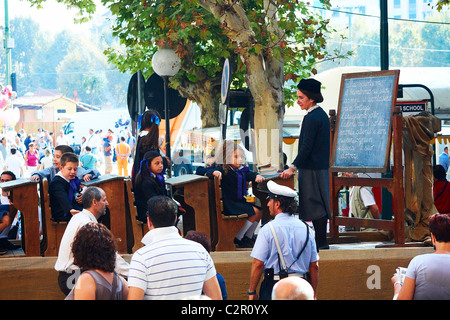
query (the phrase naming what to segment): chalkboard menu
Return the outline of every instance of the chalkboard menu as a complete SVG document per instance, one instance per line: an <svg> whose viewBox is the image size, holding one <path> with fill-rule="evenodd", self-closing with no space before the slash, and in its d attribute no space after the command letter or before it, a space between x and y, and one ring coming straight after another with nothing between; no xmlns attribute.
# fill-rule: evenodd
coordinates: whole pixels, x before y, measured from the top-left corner
<svg viewBox="0 0 450 320"><path fill-rule="evenodd" d="M342 74L336 127L331 158L331 171L338 172L386 172L388 168L392 129L391 124L393 110L397 97L399 70L389 70L385 71Z"/></svg>

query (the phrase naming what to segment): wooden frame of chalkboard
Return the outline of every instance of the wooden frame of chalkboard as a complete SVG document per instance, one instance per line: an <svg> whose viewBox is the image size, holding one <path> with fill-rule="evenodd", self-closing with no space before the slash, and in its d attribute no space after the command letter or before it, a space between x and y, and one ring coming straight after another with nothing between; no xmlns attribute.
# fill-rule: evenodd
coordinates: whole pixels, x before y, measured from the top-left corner
<svg viewBox="0 0 450 320"><path fill-rule="evenodd" d="M385 71L365 72L342 74L336 126L336 132L334 136L330 162L330 171L335 172L388 172L392 137L392 116L397 98L399 70L383 70Z"/></svg>

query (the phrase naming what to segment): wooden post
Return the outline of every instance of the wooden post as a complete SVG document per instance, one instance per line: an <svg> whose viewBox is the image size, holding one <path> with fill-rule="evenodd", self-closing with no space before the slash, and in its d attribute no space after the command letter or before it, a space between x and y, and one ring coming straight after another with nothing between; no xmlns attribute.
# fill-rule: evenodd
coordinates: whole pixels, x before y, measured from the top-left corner
<svg viewBox="0 0 450 320"><path fill-rule="evenodd" d="M404 192L403 181L402 146L402 129L403 125L402 114L400 107L395 107L393 117L393 133L394 155L393 178L393 186L392 190L394 203L394 221L395 225L394 232L395 243L400 245L405 243L404 214L405 203L404 202L405 197Z"/></svg>
<svg viewBox="0 0 450 320"><path fill-rule="evenodd" d="M107 175L103 175L98 178L88 182L82 182L83 185L87 187L94 186L101 188L105 193L109 204L108 208L110 212L110 229L116 240L117 251L121 254L127 254L127 242L125 201L124 180L124 176L109 174Z"/></svg>
<svg viewBox="0 0 450 320"><path fill-rule="evenodd" d="M338 201L338 197L333 195L338 195L339 189L336 190L335 186L333 182L336 177L337 177L337 173L330 170L329 173L329 179L330 201L330 206L331 218L329 222L331 239L333 241L337 241L339 235L339 231L338 226L334 222L334 217L339 215ZM332 153L334 137L336 128L336 122L337 118L336 114L336 110L329 110L330 132L330 158Z"/></svg>
<svg viewBox="0 0 450 320"><path fill-rule="evenodd" d="M167 179L164 182L172 187L184 189L184 199L185 203L193 208L195 213L195 230L198 231L204 232L212 238L210 221L208 183L209 179L206 177L193 174L189 174Z"/></svg>

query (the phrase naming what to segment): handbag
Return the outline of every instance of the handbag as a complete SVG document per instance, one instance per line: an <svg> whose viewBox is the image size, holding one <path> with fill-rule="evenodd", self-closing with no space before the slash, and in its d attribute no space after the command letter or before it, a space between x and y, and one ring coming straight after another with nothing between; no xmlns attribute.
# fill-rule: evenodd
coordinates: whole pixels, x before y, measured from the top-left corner
<svg viewBox="0 0 450 320"><path fill-rule="evenodd" d="M301 221L305 224L306 228L306 239L304 244L301 250L294 261L292 263L289 267L286 267L285 261L279 243L275 230L272 224L272 222L269 222L268 224L271 230L277 248L278 262L281 263L279 275L280 279L282 279L288 277L288 271L293 264L297 261L305 249L309 241L309 227L307 223L302 220ZM307 279L309 283L309 272L306 272L305 277L306 281Z"/></svg>

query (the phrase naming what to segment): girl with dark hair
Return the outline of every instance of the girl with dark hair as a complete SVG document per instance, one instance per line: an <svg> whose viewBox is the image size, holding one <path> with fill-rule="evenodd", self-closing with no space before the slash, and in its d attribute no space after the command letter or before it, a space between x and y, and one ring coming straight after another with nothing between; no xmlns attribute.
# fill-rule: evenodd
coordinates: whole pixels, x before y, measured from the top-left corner
<svg viewBox="0 0 450 320"><path fill-rule="evenodd" d="M136 150L135 154L133 167L132 172L132 182L134 190L136 190L136 176L140 168L140 164L143 159L146 152L151 151L157 151L160 155L159 130L159 126L161 119L159 113L155 110L151 109L146 111L145 111L140 120L140 131L136 145ZM164 156L163 160L164 168L168 168L168 161Z"/></svg>
<svg viewBox="0 0 450 320"><path fill-rule="evenodd" d="M147 220L147 202L151 197L159 195L166 195L166 192L163 171L164 167L162 158L158 151L147 151L144 155L139 164L139 170L136 175L134 187L135 199L135 203L137 210L138 216L137 218L145 224Z"/></svg>

